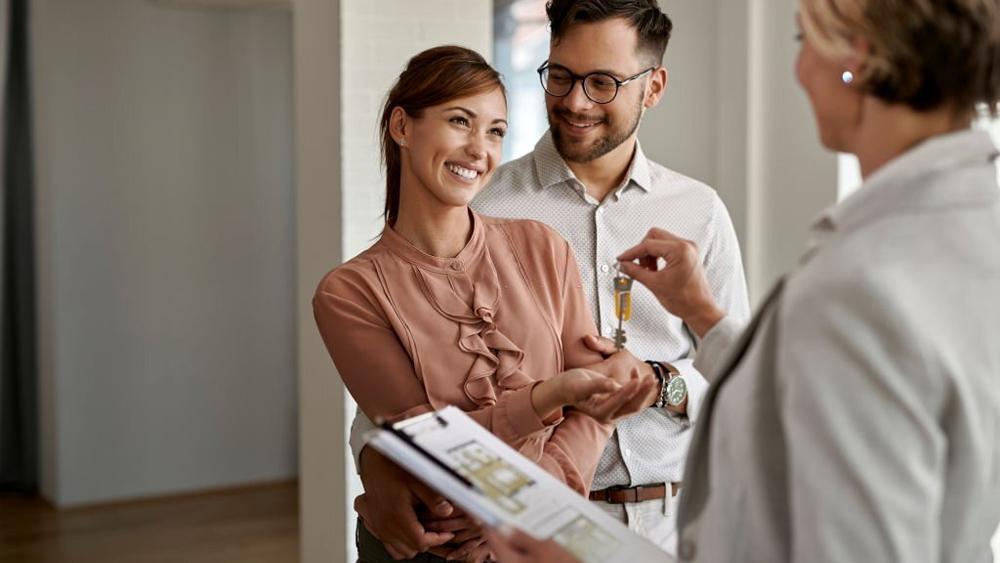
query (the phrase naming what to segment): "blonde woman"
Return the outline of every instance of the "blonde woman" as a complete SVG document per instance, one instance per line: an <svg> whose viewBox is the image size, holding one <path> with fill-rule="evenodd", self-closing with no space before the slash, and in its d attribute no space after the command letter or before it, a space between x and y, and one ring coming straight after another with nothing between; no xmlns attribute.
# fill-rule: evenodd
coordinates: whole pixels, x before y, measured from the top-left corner
<svg viewBox="0 0 1000 563"><path fill-rule="evenodd" d="M746 330L729 322L713 302L691 244L665 232L655 232L621 256L624 268L703 338L696 364L712 383L688 459L679 516L679 555L682 561L783 563L991 562L990 539L1000 519L1000 195L995 174L996 149L986 132L970 130L979 102L995 110L1000 94L1000 0L799 0L802 46L795 74L809 98L824 146L857 155L866 182L856 194L825 212L813 228L813 244L797 269L778 283ZM492 541L500 561L569 559L557 546L517 535Z"/></svg>

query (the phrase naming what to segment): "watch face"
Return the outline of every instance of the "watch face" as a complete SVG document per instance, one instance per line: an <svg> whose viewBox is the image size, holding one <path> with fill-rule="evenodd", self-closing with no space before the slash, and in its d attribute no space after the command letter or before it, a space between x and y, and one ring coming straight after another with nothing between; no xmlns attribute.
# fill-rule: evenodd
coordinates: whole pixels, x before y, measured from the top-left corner
<svg viewBox="0 0 1000 563"><path fill-rule="evenodd" d="M667 387L666 394L668 402L671 406L678 406L683 403L687 396L687 392L686 383L683 377L675 377L670 380Z"/></svg>

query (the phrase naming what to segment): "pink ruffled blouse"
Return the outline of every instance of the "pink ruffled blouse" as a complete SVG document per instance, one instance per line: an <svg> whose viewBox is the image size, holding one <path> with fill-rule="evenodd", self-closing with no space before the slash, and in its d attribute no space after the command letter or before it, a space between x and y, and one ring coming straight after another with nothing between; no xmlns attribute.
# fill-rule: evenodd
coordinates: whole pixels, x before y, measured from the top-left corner
<svg viewBox="0 0 1000 563"><path fill-rule="evenodd" d="M602 357L584 347L583 336L597 333L583 294L576 260L566 241L550 228L538 222L489 218L472 213L473 231L467 246L454 258L438 258L425 254L388 227L373 247L329 273L320 283L313 300L314 313L322 337L348 390L370 418L402 419L449 405L457 405L503 440L583 494L588 491L599 457L613 428L572 410L541 421L531 405L532 385L565 370L599 362Z"/></svg>

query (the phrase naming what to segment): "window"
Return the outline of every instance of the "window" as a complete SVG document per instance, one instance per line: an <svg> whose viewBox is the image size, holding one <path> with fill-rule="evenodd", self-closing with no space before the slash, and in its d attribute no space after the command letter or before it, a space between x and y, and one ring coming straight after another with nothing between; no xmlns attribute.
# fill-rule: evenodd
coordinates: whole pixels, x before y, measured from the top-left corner
<svg viewBox="0 0 1000 563"><path fill-rule="evenodd" d="M548 20L545 11L545 0L494 0L494 64L503 76L508 92L508 119L510 124L504 144L504 161L515 159L531 151L538 140L548 127L543 93L536 70L547 57L549 44Z"/></svg>
<svg viewBox="0 0 1000 563"><path fill-rule="evenodd" d="M856 157L848 154L840 154L839 159L838 198L842 200L855 191L862 183L860 168ZM1000 119L991 119L983 112L983 116L977 122L974 127L989 130L996 144L1000 148ZM997 161L997 179L1000 184L1000 161Z"/></svg>

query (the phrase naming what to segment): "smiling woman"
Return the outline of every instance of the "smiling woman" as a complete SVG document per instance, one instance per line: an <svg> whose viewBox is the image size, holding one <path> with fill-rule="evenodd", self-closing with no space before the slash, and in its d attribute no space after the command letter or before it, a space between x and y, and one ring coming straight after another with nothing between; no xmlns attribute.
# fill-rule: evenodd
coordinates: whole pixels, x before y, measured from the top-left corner
<svg viewBox="0 0 1000 563"><path fill-rule="evenodd" d="M381 117L382 152L387 178L386 224L380 239L369 249L329 273L320 283L313 301L318 328L348 390L368 418L396 421L450 405L458 406L491 431L580 493L587 491L614 420L652 404L655 380L631 375L645 365L629 355L606 359L586 347L583 337L597 333L584 297L575 259L566 241L542 223L489 218L473 213L467 204L486 186L500 161L507 124L507 103L499 75L475 51L446 45L425 51L412 58L388 96ZM365 450L358 464L366 492L354 502L365 526L359 526L359 557L364 562L408 558L432 548L436 555L482 561L490 554L478 525L449 508L378 454Z"/></svg>

